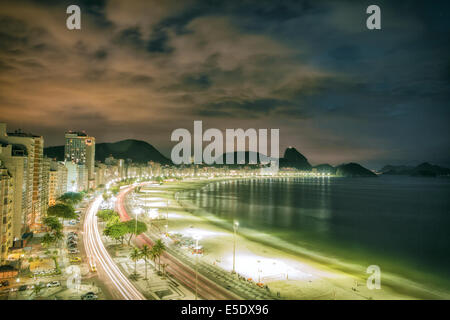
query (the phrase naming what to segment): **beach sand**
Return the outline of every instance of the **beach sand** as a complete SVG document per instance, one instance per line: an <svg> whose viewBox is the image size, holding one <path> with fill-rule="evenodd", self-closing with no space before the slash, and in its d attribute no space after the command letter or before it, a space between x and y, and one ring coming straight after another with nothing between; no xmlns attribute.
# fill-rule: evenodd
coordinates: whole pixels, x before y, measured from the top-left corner
<svg viewBox="0 0 450 320"><path fill-rule="evenodd" d="M369 290L366 283L370 274L366 273L367 266L347 265L334 260L329 260L316 256L312 253L303 254L288 244L267 234L263 234L250 230L238 230L236 240L236 272L245 277L269 286L272 292L280 292L282 299L325 299L329 300L356 299L435 299L450 298L446 293L431 291L407 280L392 275L381 273L381 288ZM204 253L201 257L202 261L230 271L232 270L233 244L233 230L222 221L216 217L197 209L184 200L178 201L182 192L191 191L202 187L216 180L185 180L181 181L166 182L161 185L154 184L141 189L141 199L144 199L149 213L144 222L153 225L153 230L159 230L162 236L167 229L170 234L179 234L191 238L195 235L200 235L199 246L203 247Z"/></svg>

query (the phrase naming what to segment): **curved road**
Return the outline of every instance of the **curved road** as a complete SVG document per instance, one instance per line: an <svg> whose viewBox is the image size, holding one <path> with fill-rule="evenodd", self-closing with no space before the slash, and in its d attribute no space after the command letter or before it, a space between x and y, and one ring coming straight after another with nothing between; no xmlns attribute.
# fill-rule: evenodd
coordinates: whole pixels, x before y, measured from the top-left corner
<svg viewBox="0 0 450 320"><path fill-rule="evenodd" d="M145 298L134 286L120 270L107 251L103 244L98 228L96 214L102 201L102 196L100 195L91 203L87 209L83 227L83 239L84 245L88 259L92 258L96 262L97 270L108 277L109 287L113 286L115 296L120 299L131 300L145 300Z"/></svg>
<svg viewBox="0 0 450 320"><path fill-rule="evenodd" d="M166 271L176 278L181 283L195 292L195 270L192 269L184 264L179 260L166 252L161 256L168 264ZM232 300L241 299L241 298L223 288L200 274L198 274L198 287L197 285L198 295L204 299L211 300ZM135 186L131 186L121 191L117 198L116 209L118 212L122 221L126 221L131 219L126 210L124 204L125 197ZM144 244L151 246L153 245L153 241L149 237L142 233L136 240L137 245L140 247Z"/></svg>

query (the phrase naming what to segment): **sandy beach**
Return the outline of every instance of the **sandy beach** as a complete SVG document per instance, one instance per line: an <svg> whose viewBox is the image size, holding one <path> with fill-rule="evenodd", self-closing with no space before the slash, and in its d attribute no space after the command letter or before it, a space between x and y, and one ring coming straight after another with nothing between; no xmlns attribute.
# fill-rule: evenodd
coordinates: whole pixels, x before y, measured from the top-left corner
<svg viewBox="0 0 450 320"><path fill-rule="evenodd" d="M279 292L282 299L326 299L330 300L357 299L436 299L449 298L448 293L436 292L400 277L381 272L381 288L369 290L366 283L369 276L366 272L366 267L334 260L303 250L270 235L244 229L238 229L236 240L236 273L268 286L272 292ZM153 184L141 189L139 196L144 200L148 215L142 219L152 226L153 233L158 229L162 236L168 231L172 239L179 237L190 238L200 236L199 244L204 252L200 259L204 262L229 271L232 271L233 233L231 226L220 219L195 207L183 198L183 194L203 187L209 183L222 180L190 180L165 182L161 185Z"/></svg>

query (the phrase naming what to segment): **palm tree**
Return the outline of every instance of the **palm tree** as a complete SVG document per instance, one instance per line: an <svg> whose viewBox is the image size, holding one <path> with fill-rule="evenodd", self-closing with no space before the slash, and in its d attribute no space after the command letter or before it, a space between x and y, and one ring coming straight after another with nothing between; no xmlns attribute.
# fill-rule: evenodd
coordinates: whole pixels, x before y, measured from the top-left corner
<svg viewBox="0 0 450 320"><path fill-rule="evenodd" d="M163 276L167 275L166 274L166 269L168 265L167 263L163 263L161 266L163 270Z"/></svg>
<svg viewBox="0 0 450 320"><path fill-rule="evenodd" d="M62 231L58 230L53 233L53 235L54 239L57 244L60 244L61 241L64 237L64 235Z"/></svg>
<svg viewBox="0 0 450 320"><path fill-rule="evenodd" d="M38 295L42 292L41 291L44 287L45 286L41 283L39 283L34 285L32 293L36 294L34 295L36 296L40 296Z"/></svg>
<svg viewBox="0 0 450 320"><path fill-rule="evenodd" d="M141 258L141 254L140 250L136 247L134 247L130 255L130 257L134 262L135 263L134 274L137 274L137 261Z"/></svg>
<svg viewBox="0 0 450 320"><path fill-rule="evenodd" d="M42 239L41 242L45 247L49 247L55 240L55 239L50 233L46 233Z"/></svg>
<svg viewBox="0 0 450 320"><path fill-rule="evenodd" d="M156 269L156 260L158 256L154 246L153 246L150 251L150 256L154 264L154 265Z"/></svg>
<svg viewBox="0 0 450 320"><path fill-rule="evenodd" d="M141 256L144 260L145 264L145 280L147 280L147 259L152 257L152 250L148 247L149 246L144 244L140 251Z"/></svg>
<svg viewBox="0 0 450 320"><path fill-rule="evenodd" d="M160 262L160 258L163 253L164 252L166 248L164 244L161 239L157 239L153 247L158 258L158 271L160 272L161 263Z"/></svg>

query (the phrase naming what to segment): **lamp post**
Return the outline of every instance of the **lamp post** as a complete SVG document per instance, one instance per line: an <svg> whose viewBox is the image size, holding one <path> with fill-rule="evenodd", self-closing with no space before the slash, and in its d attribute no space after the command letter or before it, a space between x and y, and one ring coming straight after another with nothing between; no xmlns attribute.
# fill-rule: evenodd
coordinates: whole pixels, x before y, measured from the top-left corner
<svg viewBox="0 0 450 320"><path fill-rule="evenodd" d="M167 224L169 219L169 214L168 210L170 202L168 199L166 209L166 216Z"/></svg>
<svg viewBox="0 0 450 320"><path fill-rule="evenodd" d="M258 266L258 283L261 283L261 271L262 271L260 267L260 265L261 261L259 260L257 260Z"/></svg>
<svg viewBox="0 0 450 320"><path fill-rule="evenodd" d="M234 221L233 226L234 233L233 240L233 263L232 274L236 273L235 268L235 262L236 244L236 235L239 224L238 221Z"/></svg>
<svg viewBox="0 0 450 320"><path fill-rule="evenodd" d="M142 213L143 211L143 209L141 208L139 208L135 210L135 237L137 237L137 221L138 215Z"/></svg>
<svg viewBox="0 0 450 320"><path fill-rule="evenodd" d="M201 238L201 236L197 234L193 236L196 241L195 252L196 257L195 266L195 300L199 299L198 298L198 243Z"/></svg>

